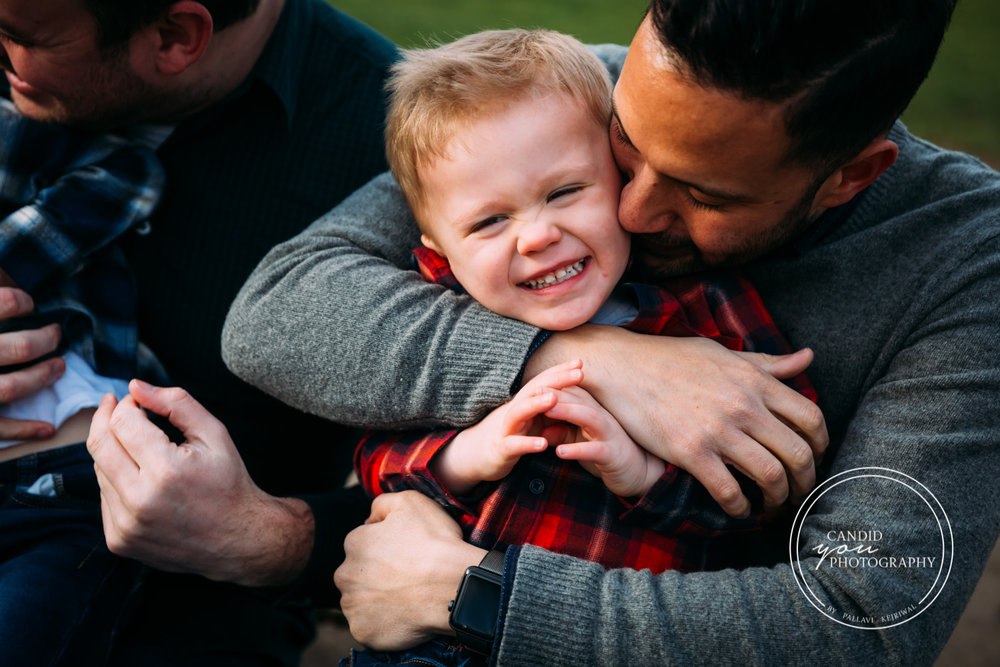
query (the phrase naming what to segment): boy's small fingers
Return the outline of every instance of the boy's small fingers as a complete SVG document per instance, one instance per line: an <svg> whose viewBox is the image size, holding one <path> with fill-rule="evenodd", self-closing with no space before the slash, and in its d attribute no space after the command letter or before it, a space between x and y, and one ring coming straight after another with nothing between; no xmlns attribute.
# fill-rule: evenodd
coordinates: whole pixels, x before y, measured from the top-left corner
<svg viewBox="0 0 1000 667"><path fill-rule="evenodd" d="M507 410L504 416L504 428L509 432L517 430L527 422L543 414L556 403L556 396L550 389L542 393L525 397L517 397L507 406Z"/></svg>
<svg viewBox="0 0 1000 667"><path fill-rule="evenodd" d="M598 443L591 441L582 441L580 442L563 444L556 447L556 453L559 458L569 460L602 462L604 455L604 448Z"/></svg>
<svg viewBox="0 0 1000 667"><path fill-rule="evenodd" d="M511 436L503 440L504 455L509 458L516 458L524 455L543 451L547 448L548 443L543 437L527 436Z"/></svg>
<svg viewBox="0 0 1000 667"><path fill-rule="evenodd" d="M579 359L548 368L524 385L531 393L537 393L546 389L558 389L575 385L583 380L582 363Z"/></svg>

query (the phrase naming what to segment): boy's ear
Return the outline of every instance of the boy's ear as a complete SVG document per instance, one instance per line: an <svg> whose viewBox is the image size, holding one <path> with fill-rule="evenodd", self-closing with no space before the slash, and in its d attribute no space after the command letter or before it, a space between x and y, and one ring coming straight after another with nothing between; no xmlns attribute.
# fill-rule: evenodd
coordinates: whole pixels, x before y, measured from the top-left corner
<svg viewBox="0 0 1000 667"><path fill-rule="evenodd" d="M897 145L883 136L875 139L860 153L831 174L821 186L814 200L814 207L831 208L844 204L870 185L896 161L899 150Z"/></svg>
<svg viewBox="0 0 1000 667"><path fill-rule="evenodd" d="M214 32L214 26L211 14L204 5L193 0L183 0L170 5L164 16L148 28L155 42L155 63L158 70L165 74L179 74L200 59L208 45Z"/></svg>
<svg viewBox="0 0 1000 667"><path fill-rule="evenodd" d="M431 250L443 256L445 256L443 252L440 248L430 237L423 233L420 238L421 244Z"/></svg>

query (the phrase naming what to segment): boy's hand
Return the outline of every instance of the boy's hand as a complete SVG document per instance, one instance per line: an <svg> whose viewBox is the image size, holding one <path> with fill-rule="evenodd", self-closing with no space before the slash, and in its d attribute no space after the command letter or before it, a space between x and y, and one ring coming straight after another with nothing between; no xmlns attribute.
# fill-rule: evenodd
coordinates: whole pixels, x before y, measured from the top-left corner
<svg viewBox="0 0 1000 667"><path fill-rule="evenodd" d="M600 478L611 492L622 497L640 496L646 493L665 471L665 463L636 444L627 434L615 418L606 410L583 388L570 386L559 391L557 403L545 414L550 418L560 420L576 426L566 437L574 442L566 442L557 446L556 455L563 459L579 461L588 471Z"/></svg>
<svg viewBox="0 0 1000 667"><path fill-rule="evenodd" d="M531 380L506 404L495 409L476 425L462 431L443 450L431 468L444 488L455 494L467 493L479 482L499 480L508 475L522 456L543 451L548 447L547 433L549 421L545 417L546 413L557 404L556 390L568 388L580 382L583 377L580 360L573 360L548 369Z"/></svg>
<svg viewBox="0 0 1000 667"><path fill-rule="evenodd" d="M736 466L759 485L767 507L777 507L790 497L803 498L815 485L815 461L830 443L822 411L808 399L778 380L800 374L813 359L809 349L778 357L757 353L735 353L708 339L645 335L605 325L584 325L574 330L554 333L530 358L524 372L526 376L566 358L583 358L588 374L581 386L613 414L636 442L658 457L683 469L699 480L730 516L748 516L751 505L727 465Z"/></svg>

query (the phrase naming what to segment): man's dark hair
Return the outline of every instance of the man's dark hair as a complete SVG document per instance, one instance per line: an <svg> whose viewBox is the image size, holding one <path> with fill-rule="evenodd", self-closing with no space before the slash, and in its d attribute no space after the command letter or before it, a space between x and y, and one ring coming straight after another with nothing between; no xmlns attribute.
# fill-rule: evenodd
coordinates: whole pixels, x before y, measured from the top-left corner
<svg viewBox="0 0 1000 667"><path fill-rule="evenodd" d="M652 0L648 11L660 41L679 69L701 85L737 93L746 98L788 103L787 132L793 143L788 159L799 163L831 169L850 159L881 133L887 130L904 110L929 72L957 0Z"/></svg>
<svg viewBox="0 0 1000 667"><path fill-rule="evenodd" d="M117 45L129 39L138 29L151 23L162 17L170 6L178 0L84 0L86 6L97 22L100 45L105 47ZM259 4L259 0L198 0L211 14L215 31L219 31L253 14Z"/></svg>

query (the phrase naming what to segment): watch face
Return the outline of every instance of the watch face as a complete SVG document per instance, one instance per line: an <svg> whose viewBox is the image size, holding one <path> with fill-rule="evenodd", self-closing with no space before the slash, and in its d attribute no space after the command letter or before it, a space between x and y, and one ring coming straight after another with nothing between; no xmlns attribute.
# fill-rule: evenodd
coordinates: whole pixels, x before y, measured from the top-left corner
<svg viewBox="0 0 1000 667"><path fill-rule="evenodd" d="M453 626L491 640L494 635L497 616L500 604L500 577L478 568L469 568L462 587L457 596L451 620Z"/></svg>

